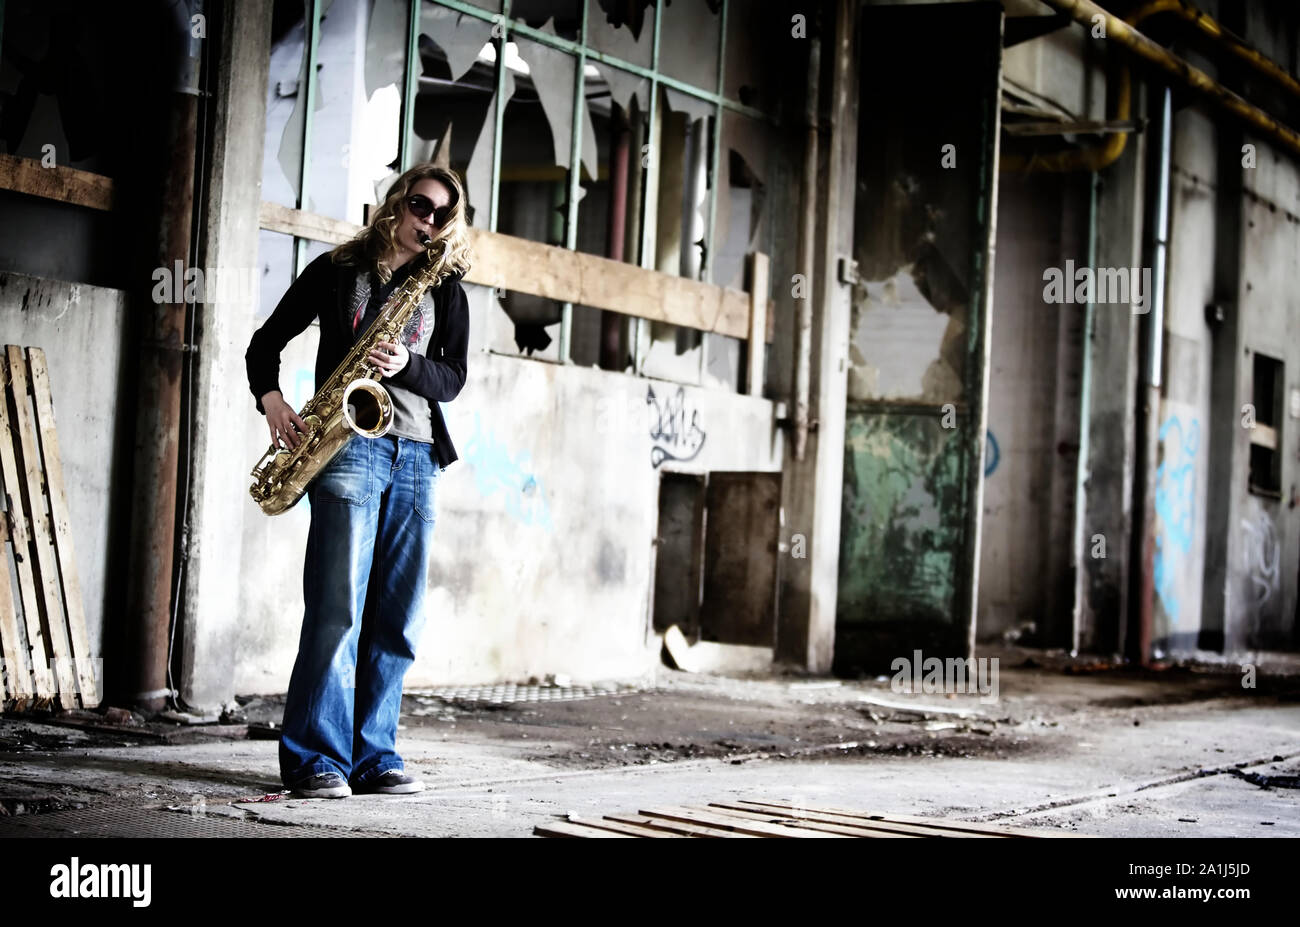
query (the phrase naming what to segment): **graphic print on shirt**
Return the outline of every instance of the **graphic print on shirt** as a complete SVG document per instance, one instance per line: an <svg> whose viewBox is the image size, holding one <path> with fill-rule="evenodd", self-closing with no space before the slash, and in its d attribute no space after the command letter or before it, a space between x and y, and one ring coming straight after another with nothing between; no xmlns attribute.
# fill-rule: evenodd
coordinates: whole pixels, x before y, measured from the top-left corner
<svg viewBox="0 0 1300 927"><path fill-rule="evenodd" d="M417 311L407 323L403 330L402 340L409 350L416 350L421 343L424 334L426 322L425 315L425 307L422 303Z"/></svg>
<svg viewBox="0 0 1300 927"><path fill-rule="evenodd" d="M409 350L416 350L421 345L425 330L427 310L422 302L417 312L408 321L402 332L401 339ZM353 315L351 324L355 336L367 303L363 300L357 307Z"/></svg>

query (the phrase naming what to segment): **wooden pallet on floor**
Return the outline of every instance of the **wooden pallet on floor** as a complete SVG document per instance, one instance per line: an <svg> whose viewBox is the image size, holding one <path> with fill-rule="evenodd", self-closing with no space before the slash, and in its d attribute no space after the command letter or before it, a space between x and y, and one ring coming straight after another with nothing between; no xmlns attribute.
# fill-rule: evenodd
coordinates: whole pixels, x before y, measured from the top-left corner
<svg viewBox="0 0 1300 927"><path fill-rule="evenodd" d="M571 815L565 820L535 826L534 835L550 837L766 837L811 838L864 837L903 839L925 837L974 838L1054 838L1083 836L1077 834L984 823L977 823L895 814L882 814L831 807L815 807L777 802L736 800L710 803L704 806L666 806L643 809L637 814L611 814L600 817Z"/></svg>
<svg viewBox="0 0 1300 927"><path fill-rule="evenodd" d="M4 388L0 403L0 472L4 509L0 516L0 652L4 670L0 702L7 711L32 707L93 708L101 701L91 655L76 565L47 365L42 349L6 345L0 360L0 380ZM15 577L18 595L11 593Z"/></svg>

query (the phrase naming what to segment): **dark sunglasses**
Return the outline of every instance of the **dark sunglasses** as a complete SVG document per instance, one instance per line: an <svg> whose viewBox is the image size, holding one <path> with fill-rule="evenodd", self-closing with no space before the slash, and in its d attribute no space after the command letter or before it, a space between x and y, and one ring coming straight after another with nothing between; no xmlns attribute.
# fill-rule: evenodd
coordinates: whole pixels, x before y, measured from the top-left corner
<svg viewBox="0 0 1300 927"><path fill-rule="evenodd" d="M416 194L407 198L406 203L408 209L415 217L423 219L433 215L434 224L441 228L446 222L453 208L452 204L435 209L432 202L428 197L421 194Z"/></svg>

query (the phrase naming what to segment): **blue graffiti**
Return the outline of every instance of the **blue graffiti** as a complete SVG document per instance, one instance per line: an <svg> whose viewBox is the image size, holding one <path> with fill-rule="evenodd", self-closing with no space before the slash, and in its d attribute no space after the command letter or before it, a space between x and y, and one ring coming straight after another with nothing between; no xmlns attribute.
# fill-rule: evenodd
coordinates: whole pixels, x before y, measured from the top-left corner
<svg viewBox="0 0 1300 927"><path fill-rule="evenodd" d="M480 413L475 413L475 430L464 451L464 456L473 469L476 485L481 495L488 498L500 490L504 497L506 509L513 517L528 525L536 524L551 533L554 529L543 483L530 471L531 457L525 450L513 457L494 433L483 431Z"/></svg>
<svg viewBox="0 0 1300 927"><path fill-rule="evenodd" d="M1199 420L1192 419L1186 431L1177 417L1171 417L1160 427L1159 440L1164 446L1163 459L1156 471L1155 510L1159 519L1154 560L1154 585L1162 605L1175 625L1179 621L1180 608L1174 574L1176 562L1190 552L1195 525L1196 465L1195 459L1199 444Z"/></svg>
<svg viewBox="0 0 1300 927"><path fill-rule="evenodd" d="M1000 449L996 438L991 431L986 430L985 466L984 471L985 478L989 477L997 468L1000 462Z"/></svg>

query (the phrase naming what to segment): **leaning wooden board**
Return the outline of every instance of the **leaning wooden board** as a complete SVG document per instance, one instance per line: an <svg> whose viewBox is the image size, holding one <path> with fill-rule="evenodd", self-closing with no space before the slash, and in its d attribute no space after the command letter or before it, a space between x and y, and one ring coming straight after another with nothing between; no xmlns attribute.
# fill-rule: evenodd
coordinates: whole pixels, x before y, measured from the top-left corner
<svg viewBox="0 0 1300 927"><path fill-rule="evenodd" d="M0 483L3 487L3 524L0 529L3 552L0 563L0 656L4 661L3 704L6 709L45 707L56 702L63 708L94 708L101 702L89 643L75 559L47 366L42 349L7 345L0 359L0 379L4 387L0 410ZM18 596L12 595L12 582L17 584Z"/></svg>
<svg viewBox="0 0 1300 927"><path fill-rule="evenodd" d="M868 812L832 807L814 807L784 803L736 800L699 806L667 806L643 809L637 815L611 814L600 817L582 816L535 826L534 835L553 837L766 837L820 838L832 837L910 838L927 837L972 838L1046 838L1079 837L1084 835L1001 825Z"/></svg>

